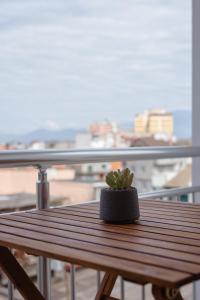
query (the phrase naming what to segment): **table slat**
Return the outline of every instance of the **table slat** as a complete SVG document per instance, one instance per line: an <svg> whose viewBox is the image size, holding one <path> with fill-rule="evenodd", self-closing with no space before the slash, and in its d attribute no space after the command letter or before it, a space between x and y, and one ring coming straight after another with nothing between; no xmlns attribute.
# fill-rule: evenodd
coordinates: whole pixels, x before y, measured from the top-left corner
<svg viewBox="0 0 200 300"><path fill-rule="evenodd" d="M134 224L124 225L119 225L107 224L99 219L99 204L95 203L47 209L39 211L38 210L11 214L7 214L0 216L0 245L8 247L22 249L36 255L42 255L116 274L120 275L135 281L148 281L156 285L177 287L200 278L200 263L199 259L200 251L200 206L189 204L163 202L155 200L141 200L140 207L141 216L139 221Z"/></svg>

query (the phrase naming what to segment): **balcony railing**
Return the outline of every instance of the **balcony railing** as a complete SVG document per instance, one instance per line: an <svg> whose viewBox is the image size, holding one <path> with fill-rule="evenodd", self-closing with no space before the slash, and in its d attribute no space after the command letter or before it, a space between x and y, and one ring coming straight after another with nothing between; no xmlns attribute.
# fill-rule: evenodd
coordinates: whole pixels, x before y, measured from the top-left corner
<svg viewBox="0 0 200 300"><path fill-rule="evenodd" d="M38 169L37 196L37 208L41 209L49 207L49 183L47 177L47 169L54 165L66 165L90 163L104 162L121 161L148 160L176 158L200 157L200 147L134 147L136 148L114 149L87 149L59 151L55 150L35 151L0 151L0 168L27 167L33 166ZM46 300L50 300L51 296L50 289L51 291L50 281L49 260L40 256L38 267L38 285ZM195 193L200 192L200 185L198 186L186 187L174 189L170 189L140 194L140 198L159 198L176 196L177 200L181 194L192 194L193 201L195 197ZM71 299L76 300L75 283L75 271L72 265L71 272ZM9 300L13 300L13 288L11 284L9 284L8 295ZM124 300L124 284L122 279L121 282L121 299ZM145 300L145 289L142 289L141 299ZM100 279L99 272L97 274L97 284L99 284Z"/></svg>

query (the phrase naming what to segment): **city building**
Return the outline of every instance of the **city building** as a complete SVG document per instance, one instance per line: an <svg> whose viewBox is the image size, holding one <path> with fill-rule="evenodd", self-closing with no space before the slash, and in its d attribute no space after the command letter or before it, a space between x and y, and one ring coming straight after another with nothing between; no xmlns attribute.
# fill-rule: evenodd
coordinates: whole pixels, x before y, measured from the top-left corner
<svg viewBox="0 0 200 300"><path fill-rule="evenodd" d="M191 160L190 158L184 159L186 158L177 158L175 159L159 159L155 160L153 166L152 181L152 185L154 189L161 189L165 187L166 187L170 188L175 187L170 184L171 180L179 176L179 186L185 186L185 180L183 180L183 176L180 177L178 174L182 174L182 172L186 167L189 164L191 164ZM191 179L191 173L190 175L190 181ZM188 181L187 183L186 187L187 185L188 187Z"/></svg>
<svg viewBox="0 0 200 300"><path fill-rule="evenodd" d="M93 148L110 148L125 147L129 146L126 142L124 138L124 133L121 129L116 122L110 122L106 121L108 122L96 122L92 124L89 128L89 131L91 135L91 145L89 145Z"/></svg>
<svg viewBox="0 0 200 300"><path fill-rule="evenodd" d="M80 133L76 135L75 140L75 148L79 148L77 149L84 148L89 148L91 145L92 141L92 137L90 133Z"/></svg>
<svg viewBox="0 0 200 300"><path fill-rule="evenodd" d="M96 122L92 123L89 127L89 132L94 136L100 136L112 133L117 131L118 129L118 127L116 123L114 122L105 121L103 122Z"/></svg>
<svg viewBox="0 0 200 300"><path fill-rule="evenodd" d="M158 138L166 139L171 140L173 136L173 115L169 112L164 111L166 110L156 109L154 110L146 111L143 113L136 115L134 122L134 133L139 136L142 135L152 135Z"/></svg>
<svg viewBox="0 0 200 300"><path fill-rule="evenodd" d="M149 160L148 161L144 160L140 160L142 161L130 161L126 163L126 167L128 167L134 174L134 180L133 184L137 187L138 192L148 192L152 190L152 183L153 165L153 161Z"/></svg>

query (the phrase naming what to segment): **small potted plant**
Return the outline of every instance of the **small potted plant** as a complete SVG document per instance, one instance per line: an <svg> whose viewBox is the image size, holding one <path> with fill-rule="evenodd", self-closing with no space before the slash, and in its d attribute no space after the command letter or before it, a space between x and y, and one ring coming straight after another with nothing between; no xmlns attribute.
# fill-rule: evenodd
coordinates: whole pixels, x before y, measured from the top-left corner
<svg viewBox="0 0 200 300"><path fill-rule="evenodd" d="M123 170L112 171L106 175L106 182L110 188L105 188L101 190L100 203L100 219L101 219L107 222L119 224L125 224L132 223L136 220L138 220L140 215L139 211L139 207L137 190L134 186L133 188L132 185L134 174L130 172L131 171L127 168Z"/></svg>

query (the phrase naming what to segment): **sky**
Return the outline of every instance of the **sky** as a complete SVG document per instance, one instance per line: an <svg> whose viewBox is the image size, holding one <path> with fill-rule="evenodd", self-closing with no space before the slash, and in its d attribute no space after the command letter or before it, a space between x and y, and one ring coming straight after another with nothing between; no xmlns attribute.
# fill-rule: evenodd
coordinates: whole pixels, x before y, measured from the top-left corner
<svg viewBox="0 0 200 300"><path fill-rule="evenodd" d="M169 110L186 109L191 109L191 0L57 0L1 0L0 5L0 109L0 132L11 133L21 133L41 128L57 129L86 126L93 121L109 120L120 122L128 122L133 120L135 114L144 110L159 107Z"/></svg>

